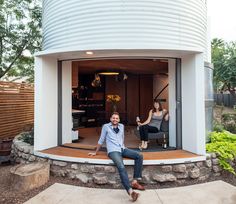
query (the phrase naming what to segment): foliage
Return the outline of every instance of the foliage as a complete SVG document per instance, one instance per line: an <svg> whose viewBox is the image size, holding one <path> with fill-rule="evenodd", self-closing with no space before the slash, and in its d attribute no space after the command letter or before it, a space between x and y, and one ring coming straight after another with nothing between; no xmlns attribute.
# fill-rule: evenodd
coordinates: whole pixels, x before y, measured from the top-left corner
<svg viewBox="0 0 236 204"><path fill-rule="evenodd" d="M223 132L224 128L224 126L220 123L216 121L213 121L213 131L218 132Z"/></svg>
<svg viewBox="0 0 236 204"><path fill-rule="evenodd" d="M223 91L228 90L235 98L235 92L234 88L236 87L236 42L233 42L227 43L220 39L216 38L212 40L212 61L214 65L214 84L215 90L218 90Z"/></svg>
<svg viewBox="0 0 236 204"><path fill-rule="evenodd" d="M228 114L223 114L222 117L222 123L225 129L230 132L236 134L236 113L226 113Z"/></svg>
<svg viewBox="0 0 236 204"><path fill-rule="evenodd" d="M221 132L224 130L226 130L232 133L236 134L236 111L233 109L222 106L220 106L216 105L214 108L214 115L213 126L213 130L217 132Z"/></svg>
<svg viewBox="0 0 236 204"><path fill-rule="evenodd" d="M213 123L213 130L217 132L223 132L223 130L226 130L234 134L236 134L236 113L224 113L226 114L222 114L221 119L220 121L214 120Z"/></svg>
<svg viewBox="0 0 236 204"><path fill-rule="evenodd" d="M221 167L226 170L230 172L235 175L236 175L236 173L234 169L231 164L235 159L236 157L236 134L233 134L227 131L222 131L224 132L212 132L210 135L210 143L206 144L206 148L207 152L214 152L218 154L219 158L219 162Z"/></svg>
<svg viewBox="0 0 236 204"><path fill-rule="evenodd" d="M41 49L41 8L39 0L0 0L0 79L4 77L5 78L13 76L21 78L26 76L29 77L29 81L32 82L33 78L33 54L37 51ZM26 56L26 52L28 53Z"/></svg>
<svg viewBox="0 0 236 204"><path fill-rule="evenodd" d="M31 145L34 145L34 129L30 130L32 131L22 133L21 137L20 138L22 141Z"/></svg>

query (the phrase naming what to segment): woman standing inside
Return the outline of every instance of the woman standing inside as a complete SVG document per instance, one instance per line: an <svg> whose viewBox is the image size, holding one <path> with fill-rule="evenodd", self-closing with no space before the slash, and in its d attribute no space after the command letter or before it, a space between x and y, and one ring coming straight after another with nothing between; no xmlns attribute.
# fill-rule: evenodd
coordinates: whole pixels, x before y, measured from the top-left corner
<svg viewBox="0 0 236 204"><path fill-rule="evenodd" d="M154 100L153 107L154 108L149 111L149 115L147 120L146 121L142 123L139 121L137 121L138 127L139 125L139 130L141 142L141 144L139 147L140 150L145 149L147 149L148 145L148 133L156 133L160 131L161 123L163 119L163 116L166 121L170 118L169 117L167 113L167 110L163 109L161 103L155 99Z"/></svg>

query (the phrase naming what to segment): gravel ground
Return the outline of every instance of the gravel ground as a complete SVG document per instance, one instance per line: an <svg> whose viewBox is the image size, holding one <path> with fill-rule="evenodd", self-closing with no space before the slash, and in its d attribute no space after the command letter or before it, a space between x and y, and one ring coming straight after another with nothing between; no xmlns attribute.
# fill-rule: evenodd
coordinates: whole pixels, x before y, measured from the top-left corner
<svg viewBox="0 0 236 204"><path fill-rule="evenodd" d="M77 180L72 180L64 178L51 176L49 182L43 186L39 188L26 192L22 193L15 191L11 188L10 179L10 169L13 165L10 164L0 165L0 204L21 204L33 197L50 186L55 183L61 183L73 185L78 186L83 186L97 188L110 188L112 187L107 185L99 186L85 185L81 183ZM236 186L236 176L230 175L229 173L225 173L220 177L219 176L218 180L223 180L235 186ZM155 184L157 185L152 185L146 186L147 189L158 188L163 188L174 187L177 185L175 184L167 184L163 185ZM187 184L188 185L194 184L197 183L192 181ZM210 178L208 181L212 181ZM177 186L181 186L180 184Z"/></svg>

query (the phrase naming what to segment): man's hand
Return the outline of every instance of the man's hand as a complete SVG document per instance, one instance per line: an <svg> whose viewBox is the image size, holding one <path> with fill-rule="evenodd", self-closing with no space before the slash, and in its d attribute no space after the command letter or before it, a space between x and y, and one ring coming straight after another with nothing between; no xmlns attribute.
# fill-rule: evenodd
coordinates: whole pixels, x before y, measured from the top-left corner
<svg viewBox="0 0 236 204"><path fill-rule="evenodd" d="M143 124L141 122L137 122L138 126L141 126Z"/></svg>
<svg viewBox="0 0 236 204"><path fill-rule="evenodd" d="M96 156L98 154L95 152L91 153L93 152L91 152L87 154L89 155L87 156Z"/></svg>

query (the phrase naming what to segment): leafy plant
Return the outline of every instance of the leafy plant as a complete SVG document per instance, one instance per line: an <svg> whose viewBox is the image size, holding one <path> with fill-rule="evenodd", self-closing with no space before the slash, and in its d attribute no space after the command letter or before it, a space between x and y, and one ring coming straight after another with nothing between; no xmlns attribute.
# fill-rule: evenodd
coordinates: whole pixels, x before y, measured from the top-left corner
<svg viewBox="0 0 236 204"><path fill-rule="evenodd" d="M236 80L236 42L228 42L230 43L225 42L221 39L220 39L214 38L216 39L213 39L211 44L212 50L212 61L214 65L214 78L213 76L214 86L215 90L222 92L228 90L233 97L235 101L236 99L236 92L235 94Z"/></svg>
<svg viewBox="0 0 236 204"><path fill-rule="evenodd" d="M33 54L41 49L41 43L42 39L41 34L41 15L42 9L40 0L0 0L0 79L10 79L11 76L18 78L27 77L29 82L33 82L34 74L33 67L34 63Z"/></svg>
<svg viewBox="0 0 236 204"><path fill-rule="evenodd" d="M32 129L31 131L23 133L22 134L20 138L22 141L31 145L34 145L34 130Z"/></svg>
<svg viewBox="0 0 236 204"><path fill-rule="evenodd" d="M236 134L236 113L226 113L228 114L223 114L222 117L222 121L223 125L226 130L231 132L232 133Z"/></svg>
<svg viewBox="0 0 236 204"><path fill-rule="evenodd" d="M224 132L212 132L210 135L210 143L206 144L206 148L207 152L212 152L216 153L219 157L219 162L221 167L226 170L230 172L235 175L236 175L236 173L234 169L231 164L235 159L236 157L236 134L233 134L227 131L222 131Z"/></svg>
<svg viewBox="0 0 236 204"><path fill-rule="evenodd" d="M224 128L224 126L220 123L216 121L213 121L213 131L218 132L223 132Z"/></svg>

